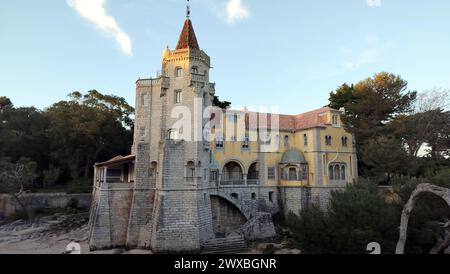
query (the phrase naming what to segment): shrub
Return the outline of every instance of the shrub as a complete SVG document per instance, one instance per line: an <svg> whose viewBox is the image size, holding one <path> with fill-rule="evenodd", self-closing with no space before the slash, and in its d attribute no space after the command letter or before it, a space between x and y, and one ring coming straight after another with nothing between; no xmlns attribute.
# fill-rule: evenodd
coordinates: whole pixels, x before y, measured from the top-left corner
<svg viewBox="0 0 450 274"><path fill-rule="evenodd" d="M331 195L330 203L328 211L325 211L316 206L307 207L302 210L298 217L290 213L288 219L288 223L294 235L294 237L300 249L305 253L333 253L337 254L346 253L365 253L367 245L371 242L377 242L381 244L384 253L394 253L398 234L398 226L400 218L401 207L397 204L387 203L383 197L379 194L375 185L369 182L360 182L348 187L345 191L333 192Z"/></svg>

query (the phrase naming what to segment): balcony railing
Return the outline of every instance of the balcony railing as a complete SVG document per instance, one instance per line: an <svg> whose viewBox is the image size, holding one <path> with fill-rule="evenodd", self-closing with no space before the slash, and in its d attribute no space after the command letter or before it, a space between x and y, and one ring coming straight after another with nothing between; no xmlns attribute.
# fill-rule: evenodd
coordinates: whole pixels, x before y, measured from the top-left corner
<svg viewBox="0 0 450 274"><path fill-rule="evenodd" d="M206 76L202 74L191 73L191 81L198 82L200 82L205 83L206 81Z"/></svg>
<svg viewBox="0 0 450 274"><path fill-rule="evenodd" d="M170 84L170 80L168 77L160 76L160 77L153 79L139 79L136 84L137 84L138 87L148 87L160 85L165 88L168 88Z"/></svg>
<svg viewBox="0 0 450 274"><path fill-rule="evenodd" d="M220 185L226 186L239 185L245 185L245 183L243 179L238 179L234 180L221 180Z"/></svg>

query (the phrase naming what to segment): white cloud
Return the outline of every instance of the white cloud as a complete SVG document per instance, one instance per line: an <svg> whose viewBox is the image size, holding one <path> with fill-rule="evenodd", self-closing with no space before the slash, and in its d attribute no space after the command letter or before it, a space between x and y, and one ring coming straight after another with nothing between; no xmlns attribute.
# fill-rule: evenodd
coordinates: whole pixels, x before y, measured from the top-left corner
<svg viewBox="0 0 450 274"><path fill-rule="evenodd" d="M376 64L379 60L381 53L387 48L387 44L380 44L378 37L371 35L366 35L364 38L364 46L360 51L356 51L350 48L345 48L344 51L346 54L350 56L351 61L344 63L344 68L351 70L357 69L363 66L368 65Z"/></svg>
<svg viewBox="0 0 450 274"><path fill-rule="evenodd" d="M377 49L367 49L360 53L359 53L355 60L350 62L345 63L344 66L348 69L356 69L364 65L372 64L377 62L379 53Z"/></svg>
<svg viewBox="0 0 450 274"><path fill-rule="evenodd" d="M241 0L229 0L229 1L226 5L227 15L227 19L229 22L233 22L246 19L249 17L249 12L247 8L242 4Z"/></svg>
<svg viewBox="0 0 450 274"><path fill-rule="evenodd" d="M120 27L114 17L107 14L105 7L106 0L67 0L67 4L73 9L78 12L80 16L95 24L100 30L113 39L118 43L122 52L127 55L132 56L132 43L131 39Z"/></svg>

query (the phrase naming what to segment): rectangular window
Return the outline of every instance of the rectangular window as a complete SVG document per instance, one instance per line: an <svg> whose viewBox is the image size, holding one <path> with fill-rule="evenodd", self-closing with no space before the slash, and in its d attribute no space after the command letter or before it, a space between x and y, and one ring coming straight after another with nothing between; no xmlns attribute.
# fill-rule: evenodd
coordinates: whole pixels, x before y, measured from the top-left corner
<svg viewBox="0 0 450 274"><path fill-rule="evenodd" d="M242 149L249 149L249 136L245 136L242 144Z"/></svg>
<svg viewBox="0 0 450 274"><path fill-rule="evenodd" d="M181 103L182 101L182 91L180 90L175 90L175 104Z"/></svg>
<svg viewBox="0 0 450 274"><path fill-rule="evenodd" d="M183 72L182 68L176 68L175 72L175 76L178 77L182 77L183 76Z"/></svg>
<svg viewBox="0 0 450 274"><path fill-rule="evenodd" d="M308 139L307 134L304 134L303 136L304 142L304 146L307 146L308 144Z"/></svg>
<svg viewBox="0 0 450 274"><path fill-rule="evenodd" d="M147 106L148 104L148 95L146 94L141 94L141 106Z"/></svg>
<svg viewBox="0 0 450 274"><path fill-rule="evenodd" d="M276 179L275 168L276 167L269 167L268 170L268 179L270 180L274 180Z"/></svg>
<svg viewBox="0 0 450 274"><path fill-rule="evenodd" d="M187 170L187 177L190 178L194 178L195 176L195 167L188 167Z"/></svg>
<svg viewBox="0 0 450 274"><path fill-rule="evenodd" d="M285 148L289 148L289 137L287 134L284 138L284 144Z"/></svg>
<svg viewBox="0 0 450 274"><path fill-rule="evenodd" d="M335 126L339 126L338 117L337 115L333 115L332 118L332 125Z"/></svg>
<svg viewBox="0 0 450 274"><path fill-rule="evenodd" d="M145 137L146 133L146 128L144 127L140 127L140 137Z"/></svg>
<svg viewBox="0 0 450 274"><path fill-rule="evenodd" d="M269 201L273 203L274 201L274 192L269 192Z"/></svg>
<svg viewBox="0 0 450 274"><path fill-rule="evenodd" d="M218 181L217 180L217 171L211 171L210 174L210 180L214 182Z"/></svg>
<svg viewBox="0 0 450 274"><path fill-rule="evenodd" d="M303 180L307 180L308 178L308 167L306 165L302 165L301 168L300 175L300 179Z"/></svg>
<svg viewBox="0 0 450 274"><path fill-rule="evenodd" d="M224 147L224 144L223 137L219 136L217 136L216 139L216 148L221 149L225 148Z"/></svg>

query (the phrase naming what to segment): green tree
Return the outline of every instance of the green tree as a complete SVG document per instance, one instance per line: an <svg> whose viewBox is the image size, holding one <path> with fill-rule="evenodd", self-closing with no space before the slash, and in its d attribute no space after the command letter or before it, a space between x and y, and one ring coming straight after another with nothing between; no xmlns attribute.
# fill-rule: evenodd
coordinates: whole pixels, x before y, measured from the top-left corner
<svg viewBox="0 0 450 274"><path fill-rule="evenodd" d="M381 72L368 79L361 81L354 85L350 85L344 84L335 91L330 94L330 107L337 108L343 107L345 110L343 117L344 124L348 131L354 134L359 158L359 169L362 176L369 176L371 167L370 163L365 162L371 156L363 154L374 149L365 146L371 146L373 141L383 137L389 136L396 137L387 125L396 117L403 114L411 113L413 109L417 94L415 92L407 90L407 82L397 75L385 72ZM401 145L401 140L397 140L396 143ZM384 171L379 172L388 173L388 170ZM379 144L385 144L385 142L379 142ZM400 149L404 148L400 145ZM398 159L390 159L398 161ZM383 149L388 149L389 146Z"/></svg>
<svg viewBox="0 0 450 274"><path fill-rule="evenodd" d="M298 218L296 215L290 214L288 218L288 224L293 234L299 249L304 253L335 254L357 254L366 253L366 247L371 242L377 242L381 244L383 253L394 253L398 234L398 227L401 209L398 205L391 203L387 203L377 190L376 185L367 181L351 185L345 190L332 193L329 207L327 211L314 206L305 208L301 211Z"/></svg>
<svg viewBox="0 0 450 274"><path fill-rule="evenodd" d="M4 96L0 96L0 111L3 111L5 109L14 107L13 106L13 105L10 99Z"/></svg>
<svg viewBox="0 0 450 274"><path fill-rule="evenodd" d="M89 178L92 174L92 167L95 162L101 160L106 159L118 154L128 154L131 146L132 138L132 123L130 122L133 109L121 98L113 96L106 96L101 94L96 91L91 91L84 96L77 92L70 94L70 101L62 101L55 104L46 110L45 115L50 122L48 133L51 155L51 165L68 171L69 177L73 179L84 178Z"/></svg>
<svg viewBox="0 0 450 274"><path fill-rule="evenodd" d="M418 157L420 156L441 157L449 156L450 144L450 112L439 109L436 109L410 115L401 115L395 118L389 126L399 140L403 140L411 156Z"/></svg>
<svg viewBox="0 0 450 274"><path fill-rule="evenodd" d="M9 157L14 163L23 157L29 158L36 162L39 170L47 169L49 156L49 149L47 139L47 131L49 123L43 113L35 108L31 107L25 108L14 108L7 108L0 112L0 142L0 157Z"/></svg>

